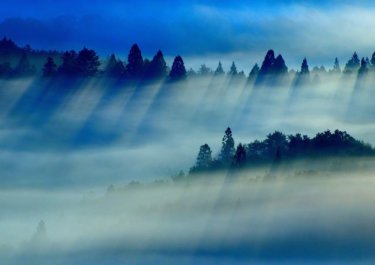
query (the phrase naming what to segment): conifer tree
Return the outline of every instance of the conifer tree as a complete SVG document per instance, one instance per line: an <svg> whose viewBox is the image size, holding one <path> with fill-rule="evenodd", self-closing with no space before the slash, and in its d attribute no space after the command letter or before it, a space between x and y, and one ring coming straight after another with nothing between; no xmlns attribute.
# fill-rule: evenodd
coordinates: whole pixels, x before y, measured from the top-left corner
<svg viewBox="0 0 375 265"><path fill-rule="evenodd" d="M43 76L46 77L50 77L56 75L57 71L57 66L54 61L52 57L48 57L46 62L43 67Z"/></svg>
<svg viewBox="0 0 375 265"><path fill-rule="evenodd" d="M196 168L201 169L209 168L212 162L212 152L208 144L205 144L201 146L197 157L196 164Z"/></svg>
<svg viewBox="0 0 375 265"><path fill-rule="evenodd" d="M228 163L232 160L235 150L235 145L234 140L232 136L232 132L230 128L228 127L225 132L224 136L222 140L222 146L220 154L220 158L221 160L224 164Z"/></svg>
<svg viewBox="0 0 375 265"><path fill-rule="evenodd" d="M225 73L223 69L221 61L219 61L218 65L214 73L216 76L225 74Z"/></svg>
<svg viewBox="0 0 375 265"><path fill-rule="evenodd" d="M309 67L307 61L307 60L308 59L304 58L302 63L301 68L300 74L303 75L309 74L310 70L309 72Z"/></svg>
<svg viewBox="0 0 375 265"><path fill-rule="evenodd" d="M236 76L238 73L237 68L234 61L233 61L229 71L228 74L230 76Z"/></svg>
<svg viewBox="0 0 375 265"><path fill-rule="evenodd" d="M186 78L186 71L182 57L178 55L178 56L175 57L171 70L169 75L172 80L180 80Z"/></svg>
<svg viewBox="0 0 375 265"><path fill-rule="evenodd" d="M128 63L126 67L126 74L128 78L132 79L136 79L141 77L143 73L144 67L144 63L141 51L137 44L133 44L133 45L130 50L128 56Z"/></svg>

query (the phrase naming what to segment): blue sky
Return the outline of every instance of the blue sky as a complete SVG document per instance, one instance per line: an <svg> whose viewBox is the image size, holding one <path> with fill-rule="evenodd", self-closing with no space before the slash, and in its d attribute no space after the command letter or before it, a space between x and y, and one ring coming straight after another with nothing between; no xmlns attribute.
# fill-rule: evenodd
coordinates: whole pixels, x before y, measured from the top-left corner
<svg viewBox="0 0 375 265"><path fill-rule="evenodd" d="M0 36L5 35L14 39L22 45L29 44L33 47L63 50L72 48L77 49L86 46L96 49L103 57L113 52L125 58L132 43L137 42L146 56L150 57L160 48L170 58L180 53L193 67L203 62L214 67L219 59L228 63L234 59L239 66L247 70L256 62L260 63L267 49L272 48L278 53L282 53L288 65L297 67L306 55L311 65L325 64L329 68L336 55L344 63L356 49L361 56L369 56L375 49L375 35L372 31L375 25L375 5L368 1L316 1L312 0L302 1L285 0L281 1L238 1L234 3L227 1L167 1L83 1L19 0L9 1L5 0L0 11Z"/></svg>

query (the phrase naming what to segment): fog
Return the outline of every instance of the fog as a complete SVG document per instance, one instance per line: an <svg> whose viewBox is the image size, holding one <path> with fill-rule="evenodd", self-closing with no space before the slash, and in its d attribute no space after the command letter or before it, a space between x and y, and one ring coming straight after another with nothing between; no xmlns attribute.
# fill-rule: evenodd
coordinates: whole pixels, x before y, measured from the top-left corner
<svg viewBox="0 0 375 265"><path fill-rule="evenodd" d="M226 264L234 262L248 264L301 264L342 264L343 260L349 264L372 264L374 260L371 244L375 237L373 225L375 216L371 210L375 199L372 190L374 184L372 159L358 160L353 170L328 170L319 168L313 177L296 177L297 173L312 170L310 163L280 171L276 181L266 182L262 179L270 169L266 168L246 172L233 176L225 171L186 183L172 183L170 177L181 170L187 172L194 163L200 145L206 143L212 147L214 157L218 154L225 129L231 126L236 144L260 140L275 130L290 134L300 133L312 136L327 129L345 130L356 138L375 144L372 76L360 79L356 76L322 75L318 78L311 75L315 82L296 86L292 76L279 86L253 86L244 79L232 79L225 77L194 77L181 82L131 83L103 78L65 80L58 78L51 80L30 79L0 81L0 254L1 264L148 264L153 263L176 264ZM133 180L145 183L142 187L121 188ZM114 183L116 192L107 193L106 188ZM156 180L164 180L164 184L152 184Z"/></svg>
<svg viewBox="0 0 375 265"><path fill-rule="evenodd" d="M1 193L2 215L0 225L2 233L0 245L2 264L126 264L130 263L143 264L155 263L172 264L224 264L230 262L253 264L326 264L359 264L370 264L374 262L374 254L371 242L375 239L373 204L375 200L373 192L374 179L372 174L355 172L338 174L330 172L307 177L297 177L289 172L281 172L276 181L269 182L261 181L257 176L262 170L255 172L243 172L236 176L224 172L186 183L165 183L116 187L113 192L90 193L80 196L68 191L58 192L21 190Z"/></svg>
<svg viewBox="0 0 375 265"><path fill-rule="evenodd" d="M375 143L372 100L374 93L370 86L358 87L357 77L321 76L320 81L308 86L294 87L292 79L281 87L253 87L246 84L246 80L230 80L226 78L191 78L179 84L158 83L154 84L125 84L114 80L100 79L67 81L63 80L48 81L44 80L3 81L1 87L0 167L2 174L2 187L41 187L56 188L66 186L92 187L120 183L135 179L151 180L170 176L181 170L187 171L194 162L200 145L206 143L210 145L215 155L219 152L223 133L229 125L232 129L236 143L248 143L256 139L262 140L268 133L278 130L288 134L300 133L312 136L327 129L345 130L355 137L366 142Z"/></svg>

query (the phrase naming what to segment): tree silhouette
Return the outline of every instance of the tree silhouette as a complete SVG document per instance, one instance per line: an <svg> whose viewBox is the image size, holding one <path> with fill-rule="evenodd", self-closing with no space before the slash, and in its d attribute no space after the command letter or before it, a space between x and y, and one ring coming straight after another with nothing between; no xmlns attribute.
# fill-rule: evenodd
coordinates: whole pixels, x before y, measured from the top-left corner
<svg viewBox="0 0 375 265"><path fill-rule="evenodd" d="M375 52L374 52L371 57L371 58L370 62L372 67L374 67L375 65Z"/></svg>
<svg viewBox="0 0 375 265"><path fill-rule="evenodd" d="M130 50L128 56L128 63L126 67L126 74L128 78L135 79L139 78L142 76L144 68L144 63L141 51L137 44L133 44L133 45Z"/></svg>
<svg viewBox="0 0 375 265"><path fill-rule="evenodd" d="M237 147L235 154L233 158L233 165L237 167L241 167L245 165L246 163L246 151L244 146L240 143Z"/></svg>
<svg viewBox="0 0 375 265"><path fill-rule="evenodd" d="M273 50L269 50L266 55L264 59L261 67L259 70L256 80L255 84L262 84L265 82L269 85L277 85L278 83L284 75L288 73L288 69L283 58L281 54L279 54L275 59L275 54Z"/></svg>
<svg viewBox="0 0 375 265"><path fill-rule="evenodd" d="M338 58L336 56L334 63L332 71L332 73L336 73L337 74L341 73L341 70Z"/></svg>
<svg viewBox="0 0 375 265"><path fill-rule="evenodd" d="M358 70L358 74L361 75L362 75L368 72L368 62L364 59L366 58L362 58L361 60L360 67Z"/></svg>
<svg viewBox="0 0 375 265"><path fill-rule="evenodd" d="M207 144L201 146L197 158L197 162L190 172L202 170L215 170L219 168L228 168L231 166L235 168L240 168L244 166L254 166L263 164L276 165L281 161L285 161L294 159L319 158L336 156L337 157L344 157L363 156L361 157L375 156L375 150L372 146L357 140L344 131L335 130L333 134L330 130L317 134L311 140L308 136L299 134L287 136L280 132L276 131L274 133L268 134L265 140L261 141L256 140L246 145L239 144L235 150L234 146L234 142L230 128L226 129L222 142L222 147L218 160L212 160L211 154L211 150Z"/></svg>
<svg viewBox="0 0 375 265"><path fill-rule="evenodd" d="M201 145L197 158L195 167L201 169L208 168L212 162L212 152L208 144Z"/></svg>
<svg viewBox="0 0 375 265"><path fill-rule="evenodd" d="M306 57L305 59L304 57L301 67L300 74L303 75L308 75L310 73L309 68L307 61Z"/></svg>
<svg viewBox="0 0 375 265"><path fill-rule="evenodd" d="M357 73L357 72L360 67L360 61L358 56L356 52L355 51L352 57L347 63L345 66L344 73L346 74Z"/></svg>
<svg viewBox="0 0 375 265"><path fill-rule="evenodd" d="M79 75L86 76L93 76L98 73L98 68L100 65L99 58L94 50L88 49L85 47L79 52L76 61L77 59L77 70Z"/></svg>
<svg viewBox="0 0 375 265"><path fill-rule="evenodd" d="M218 65L214 73L216 76L222 75L226 73L224 72L221 61L219 61Z"/></svg>
<svg viewBox="0 0 375 265"><path fill-rule="evenodd" d="M220 160L225 164L230 163L230 162L232 159L235 152L235 145L234 140L232 136L232 132L230 128L228 127L226 130L222 140L222 146L220 154Z"/></svg>
<svg viewBox="0 0 375 265"><path fill-rule="evenodd" d="M199 71L198 69L198 74L202 76L206 76L211 74L212 72L212 70L204 64L203 63L200 67Z"/></svg>
<svg viewBox="0 0 375 265"><path fill-rule="evenodd" d="M147 69L146 77L149 78L153 79L157 79L166 77L167 73L167 65L164 58L163 53L159 50L153 58L148 68Z"/></svg>
<svg viewBox="0 0 375 265"><path fill-rule="evenodd" d="M286 74L288 71L288 69L282 56L280 55L278 55L274 61L272 66L271 69L271 73L273 73L279 75Z"/></svg>
<svg viewBox="0 0 375 265"><path fill-rule="evenodd" d="M77 53L73 50L69 51L64 52L61 58L62 59L62 63L58 69L58 73L64 75L76 75L77 73Z"/></svg>
<svg viewBox="0 0 375 265"><path fill-rule="evenodd" d="M116 77L120 77L124 75L125 71L125 68L123 63L121 60L117 60L115 55L113 54L111 55L106 67L105 72L108 76Z"/></svg>
<svg viewBox="0 0 375 265"><path fill-rule="evenodd" d="M261 67L259 71L259 75L266 75L271 73L272 69L275 59L274 51L273 50L269 50L266 55L263 62Z"/></svg>
<svg viewBox="0 0 375 265"><path fill-rule="evenodd" d="M234 61L233 61L229 71L228 74L229 76L233 76L232 77L237 75L238 73L237 68Z"/></svg>
<svg viewBox="0 0 375 265"><path fill-rule="evenodd" d="M256 78L259 72L260 69L258 65L259 64L255 64L251 70L249 74L248 80L250 81L254 81Z"/></svg>
<svg viewBox="0 0 375 265"><path fill-rule="evenodd" d="M186 71L182 57L178 55L179 56L176 56L172 65L172 67L169 75L172 80L180 80L186 78Z"/></svg>
<svg viewBox="0 0 375 265"><path fill-rule="evenodd" d="M56 75L57 71L57 66L54 61L52 57L48 57L46 62L43 67L43 76L46 77L51 77Z"/></svg>

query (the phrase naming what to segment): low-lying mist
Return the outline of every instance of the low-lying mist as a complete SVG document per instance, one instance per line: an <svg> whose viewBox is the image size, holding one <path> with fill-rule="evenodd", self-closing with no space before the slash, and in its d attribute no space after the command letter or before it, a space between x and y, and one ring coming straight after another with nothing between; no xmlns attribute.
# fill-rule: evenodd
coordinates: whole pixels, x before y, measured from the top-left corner
<svg viewBox="0 0 375 265"><path fill-rule="evenodd" d="M320 75L311 83L295 85L292 77L278 86L254 86L245 79L222 77L196 77L177 83L160 82L148 83L136 82L130 83L108 78L76 79L55 78L51 79L29 79L3 80L1 84L0 160L3 188L41 187L50 189L65 186L91 189L112 183L122 183L132 179L153 179L172 175L181 170L187 171L194 162L199 146L204 143L209 144L216 155L219 151L224 130L230 125L236 143L247 143L259 139L276 130L289 134L301 133L311 136L326 129L347 131L356 138L371 143L375 143L373 122L375 115L372 102L374 94L371 84L371 76L360 82L356 75L332 75Z"/></svg>
<svg viewBox="0 0 375 265"><path fill-rule="evenodd" d="M255 170L236 172L226 171L191 177L180 182L163 181L144 183L132 182L124 186L115 186L89 193L82 193L68 189L53 191L25 189L2 192L0 197L2 213L0 221L0 258L3 264L135 264L161 263L166 264L224 264L236 261L241 264L343 264L371 264L375 261L373 243L375 237L373 205L375 201L373 190L375 182L373 175L373 158L344 162L358 166L349 171L345 166L325 167L315 160L315 167L307 161L285 166L278 171L276 178L268 180L264 177L270 168L259 168ZM332 160L321 164L332 165Z"/></svg>
<svg viewBox="0 0 375 265"><path fill-rule="evenodd" d="M279 165L277 169L258 167L250 170L218 172L201 176L191 175L179 181L172 181L170 177L182 169L186 172L194 163L199 146L206 143L212 147L214 157L218 155L224 130L230 125L236 143L249 143L277 130L289 134L301 133L311 136L326 129L347 131L356 138L375 144L372 99L374 94L369 85L358 88L356 78L329 76L314 85L294 86L291 80L280 86L253 86L245 80L233 80L226 78L194 78L178 83L124 84L115 80L100 79L50 80L17 80L3 81L1 89L0 173L0 264L10 265L27 264L176 264L242 264L343 264L372 264L374 259L372 243L375 238L373 205L375 201L372 189L374 182L373 158L363 158L298 160Z"/></svg>

